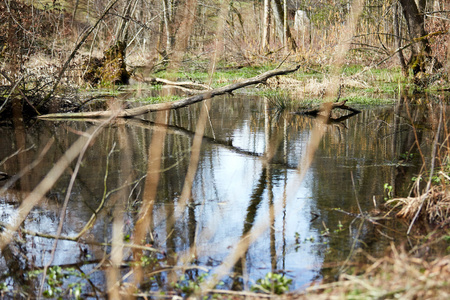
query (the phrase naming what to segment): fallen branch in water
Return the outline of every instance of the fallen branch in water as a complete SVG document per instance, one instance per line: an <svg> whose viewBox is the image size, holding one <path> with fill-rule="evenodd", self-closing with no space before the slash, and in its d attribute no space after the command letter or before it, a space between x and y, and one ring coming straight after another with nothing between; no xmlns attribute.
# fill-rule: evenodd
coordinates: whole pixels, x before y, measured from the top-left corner
<svg viewBox="0 0 450 300"><path fill-rule="evenodd" d="M345 101L337 102L331 102L323 103L321 107L316 109L305 110L300 112L295 112L295 114L304 115L316 116L322 113L331 112L331 110L338 108L350 111L353 113L358 113L362 112L358 110L353 108L346 105L347 100L343 100Z"/></svg>
<svg viewBox="0 0 450 300"><path fill-rule="evenodd" d="M323 103L320 108L301 111L299 112L295 112L292 114L301 115L305 115L314 118L318 120L324 124L336 124L345 128L347 128L343 122L348 119L362 112L350 107L345 104L348 101L346 100L339 102L331 102ZM346 115L338 117L332 117L332 110L336 108L347 110L352 112Z"/></svg>
<svg viewBox="0 0 450 300"><path fill-rule="evenodd" d="M102 242L98 242L98 241L80 238L76 236L72 236L58 235L46 233L38 232L32 230L28 230L24 228L19 229L23 233L28 235L32 237L39 237L49 239L54 239L70 241L80 244L99 246L111 247L111 243ZM121 245L126 248L137 249L149 251L159 253L164 252L153 247L140 245L132 243L125 243L125 242ZM6 223L0 221L0 227L5 227Z"/></svg>
<svg viewBox="0 0 450 300"><path fill-rule="evenodd" d="M140 107L123 110L119 112L109 111L85 112L73 113L58 113L39 116L39 118L105 118L114 115L117 117L128 118L145 114L151 112L181 108L220 95L231 93L236 90L244 87L264 82L268 79L275 76L288 74L296 71L299 69L300 65L293 68L281 70L279 69L272 70L251 78L219 88L211 90L201 94L189 97L173 102L153 104L147 105Z"/></svg>

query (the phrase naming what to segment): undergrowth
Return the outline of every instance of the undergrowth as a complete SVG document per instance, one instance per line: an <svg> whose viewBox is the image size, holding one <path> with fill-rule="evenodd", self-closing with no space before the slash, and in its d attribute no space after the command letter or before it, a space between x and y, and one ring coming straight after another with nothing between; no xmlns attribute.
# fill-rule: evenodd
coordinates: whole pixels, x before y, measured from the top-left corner
<svg viewBox="0 0 450 300"><path fill-rule="evenodd" d="M339 280L331 283L321 284L308 288L306 294L293 298L300 299L413 299L448 299L450 296L450 255L429 261L422 259L418 259L409 253L398 250L392 245L391 254L379 259L371 258L373 265L366 266L366 270L361 275L353 274L341 274Z"/></svg>

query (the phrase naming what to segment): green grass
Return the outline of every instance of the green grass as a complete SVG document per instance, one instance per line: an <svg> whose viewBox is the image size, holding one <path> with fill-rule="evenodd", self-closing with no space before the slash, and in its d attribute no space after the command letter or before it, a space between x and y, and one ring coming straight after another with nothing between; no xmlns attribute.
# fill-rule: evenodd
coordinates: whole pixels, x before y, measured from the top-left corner
<svg viewBox="0 0 450 300"><path fill-rule="evenodd" d="M133 101L148 104L152 104L169 102L176 101L181 99L185 97L177 96L149 96L147 97L137 98L133 99Z"/></svg>
<svg viewBox="0 0 450 300"><path fill-rule="evenodd" d="M367 96L363 95L359 96L355 95L354 96L342 97L339 101L347 100L347 104L369 105L387 105L395 103L396 99L388 97L389 98L379 97Z"/></svg>
<svg viewBox="0 0 450 300"><path fill-rule="evenodd" d="M339 101L347 100L347 105L375 106L386 105L391 105L395 103L396 99L394 98L373 97L369 96L363 96L358 96L340 97ZM294 103L291 105L297 109L307 109L316 106L320 105L325 102L334 102L335 99L311 98L305 98Z"/></svg>
<svg viewBox="0 0 450 300"><path fill-rule="evenodd" d="M403 77L400 67L388 68L378 68L368 69L363 65L349 65L343 67L341 71L341 75L344 79L349 78L364 83L365 87L344 87L341 100L348 100L348 104L369 105L386 105L394 103L397 98L399 93L412 84L408 79ZM230 84L238 80L250 78L277 67L272 65L245 67L236 67L228 65L225 63L219 63L215 72L211 80L212 87L215 88ZM154 74L154 76L164 78L177 78L206 84L210 82L210 76L206 70L198 66L207 65L207 62L198 62L195 67L183 69L175 73L165 71ZM306 68L291 74L285 75L285 77L290 77L303 82L314 79L320 82L330 76L328 70L327 66L315 66L317 67ZM285 97L289 93L289 89L273 88L266 88L262 89L250 89L251 93L262 96L274 98L279 97ZM315 103L321 103L327 100L322 99L315 99L307 96L300 102ZM164 100L158 98L147 100L155 103ZM280 102L275 99L274 103ZM332 98L327 101L334 101ZM285 103L281 103L283 107Z"/></svg>
<svg viewBox="0 0 450 300"><path fill-rule="evenodd" d="M226 85L231 83L237 80L242 79L250 78L272 69L276 67L272 66L248 67L244 67L234 68L233 66L219 65L216 69L212 77L212 82L213 87L218 87ZM199 83L208 84L210 80L210 75L207 70L203 69L191 69L189 70L181 70L177 72L163 71L154 74L155 78L156 77L171 79L178 78L181 80L188 80Z"/></svg>

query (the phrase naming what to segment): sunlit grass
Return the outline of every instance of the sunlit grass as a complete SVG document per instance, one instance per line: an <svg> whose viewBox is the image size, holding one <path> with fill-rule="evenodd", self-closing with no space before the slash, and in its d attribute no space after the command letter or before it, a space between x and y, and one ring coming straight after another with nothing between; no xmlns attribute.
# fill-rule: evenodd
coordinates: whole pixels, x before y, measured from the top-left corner
<svg viewBox="0 0 450 300"><path fill-rule="evenodd" d="M226 85L242 79L253 77L270 70L275 67L270 65L258 66L235 66L219 65L212 76L212 78L207 69L202 67L198 68L182 69L176 72L170 71L160 71L153 76L172 80L189 80L196 83L206 84L211 80L213 84L213 87L218 87Z"/></svg>
<svg viewBox="0 0 450 300"><path fill-rule="evenodd" d="M363 95L359 96L360 95L356 95L352 96L344 97L340 100L347 100L347 104L369 105L375 105L373 106L384 105L388 105L396 103L396 99L392 98L375 97L371 96L367 96Z"/></svg>
<svg viewBox="0 0 450 300"><path fill-rule="evenodd" d="M149 104L161 103L170 102L182 99L184 97L178 96L165 96L160 95L156 96L149 96L140 98L136 98L132 100L135 102L139 102Z"/></svg>
<svg viewBox="0 0 450 300"><path fill-rule="evenodd" d="M398 96L399 92L408 87L410 83L407 79L403 78L399 68L378 68L368 69L361 65L350 65L342 68L339 82L342 87L342 91L349 103L372 105L388 104L393 103ZM307 99L323 103L320 99L324 92L330 87L331 81L327 73L329 68L321 65L319 69L306 67L301 69L295 73L281 77L268 80L268 83L245 89L245 92L270 97L282 97L287 94L291 93L293 97ZM236 68L223 66L217 68L211 78L207 71L202 69L192 70L188 73L184 71L178 71L177 73L163 72L156 74L157 77L166 78L177 78L180 80L189 80L196 83L205 83L212 82L213 88L219 87L239 81L248 78L253 77L275 67L271 65L247 67Z"/></svg>
<svg viewBox="0 0 450 300"><path fill-rule="evenodd" d="M408 253L399 250L392 246L391 254L379 259L370 258L374 264L365 266L366 271L359 275L355 269L354 274L346 273L341 275L339 280L335 282L322 284L308 288L307 293L302 296L298 296L297 299L413 299L447 299L450 294L450 286L448 280L450 273L448 266L449 262L449 257L443 257L429 262L423 259L419 259Z"/></svg>

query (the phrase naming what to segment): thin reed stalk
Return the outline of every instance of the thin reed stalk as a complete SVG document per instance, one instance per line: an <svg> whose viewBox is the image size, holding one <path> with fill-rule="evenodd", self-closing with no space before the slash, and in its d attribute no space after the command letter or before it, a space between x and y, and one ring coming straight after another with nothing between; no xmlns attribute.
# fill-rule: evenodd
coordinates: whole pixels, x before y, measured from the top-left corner
<svg viewBox="0 0 450 300"><path fill-rule="evenodd" d="M139 211L139 216L135 226L133 236L135 245L145 245L147 234L151 234L151 227L153 220L153 209L156 198L158 185L160 177L161 164L167 129L167 125L160 128L162 130L153 131L151 142L149 146L148 159L147 175L145 183L145 188L143 196L142 205ZM133 252L133 256L136 263L133 268L134 272L134 279L132 285L127 293L134 294L135 288L139 286L144 277L142 266L140 263L143 252L142 250L134 249ZM159 124L167 124L168 122L169 112L162 111L158 112L156 122Z"/></svg>
<svg viewBox="0 0 450 300"><path fill-rule="evenodd" d="M114 196L114 205L113 216L111 250L111 263L106 274L107 280L107 285L108 297L111 299L120 299L120 286L121 282L120 273L120 268L124 259L124 220L125 204L131 189L129 183L132 182L132 168L130 142L124 124L121 124L118 130L118 134L119 146L121 157L120 167L121 171L117 184L119 186L125 186L125 188L120 189Z"/></svg>
<svg viewBox="0 0 450 300"><path fill-rule="evenodd" d="M113 117L111 117L98 126L88 137L84 145L81 149L78 155L78 159L70 180L63 205L60 212L59 223L56 234L57 237L61 235L63 224L64 224L67 207L71 194L75 180L76 178L85 154L88 148L92 142L105 126L110 123ZM41 283L39 295L41 296L43 291L47 272L48 268L52 263L54 259L57 246L59 239L55 238L52 250L51 251L51 256L44 268Z"/></svg>
<svg viewBox="0 0 450 300"><path fill-rule="evenodd" d="M16 215L12 218L12 222L6 226L5 231L0 236L0 250L1 250L12 241L13 235L18 229L30 212L53 186L69 166L80 154L91 139L95 138L107 124L109 124L112 118L110 118L98 126L90 128L87 132L87 136L83 135L73 144L55 164L54 166L47 174L44 178L24 200L17 210Z"/></svg>

